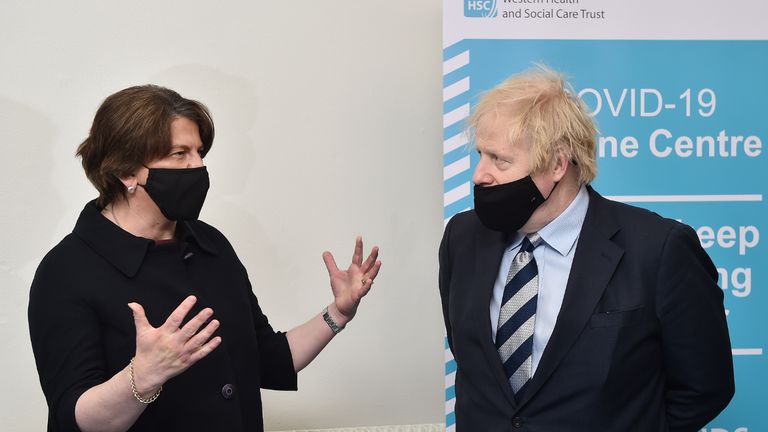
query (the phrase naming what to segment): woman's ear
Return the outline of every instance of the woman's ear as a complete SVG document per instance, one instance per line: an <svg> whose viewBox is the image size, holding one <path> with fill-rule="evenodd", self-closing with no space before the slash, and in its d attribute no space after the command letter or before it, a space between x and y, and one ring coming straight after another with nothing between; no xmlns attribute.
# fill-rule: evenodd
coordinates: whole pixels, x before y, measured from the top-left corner
<svg viewBox="0 0 768 432"><path fill-rule="evenodd" d="M134 174L126 176L117 176L120 181L122 182L125 187L127 192L130 194L134 193L136 190L138 182L138 177Z"/></svg>

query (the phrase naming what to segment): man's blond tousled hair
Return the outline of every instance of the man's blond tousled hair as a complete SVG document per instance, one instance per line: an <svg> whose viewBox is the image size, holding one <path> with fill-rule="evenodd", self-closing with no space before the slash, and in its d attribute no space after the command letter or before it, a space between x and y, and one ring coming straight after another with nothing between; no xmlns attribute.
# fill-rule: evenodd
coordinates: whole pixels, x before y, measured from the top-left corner
<svg viewBox="0 0 768 432"><path fill-rule="evenodd" d="M584 103L580 100L562 75L542 65L537 65L534 69L512 76L483 95L469 120L467 129L473 141L481 121L490 114L509 119L507 135L508 142L513 145L526 138L530 142L531 167L533 173L552 165L558 153L562 152L578 167L580 184L588 184L597 176L596 149L595 137L597 133L597 128Z"/></svg>

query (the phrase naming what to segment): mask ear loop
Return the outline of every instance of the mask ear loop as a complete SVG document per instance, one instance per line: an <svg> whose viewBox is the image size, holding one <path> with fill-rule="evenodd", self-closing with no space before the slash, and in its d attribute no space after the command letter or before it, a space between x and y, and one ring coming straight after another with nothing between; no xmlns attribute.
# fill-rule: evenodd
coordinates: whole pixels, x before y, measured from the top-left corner
<svg viewBox="0 0 768 432"><path fill-rule="evenodd" d="M146 189L146 182L143 184L138 183L138 176L137 179L137 186L141 186L142 188ZM147 179L149 178L149 172L151 172L151 168L146 166L147 165L142 164L142 166L148 170L148 174Z"/></svg>
<svg viewBox="0 0 768 432"><path fill-rule="evenodd" d="M555 184L554 185L547 197L543 200L545 201L548 200L560 182L561 181L557 181L553 183ZM572 159L569 161L575 165L577 165L576 161Z"/></svg>
<svg viewBox="0 0 768 432"><path fill-rule="evenodd" d="M553 183L555 184L554 185L547 197L543 200L545 201L549 199L553 193L555 189L558 185L560 182L558 181Z"/></svg>
<svg viewBox="0 0 768 432"><path fill-rule="evenodd" d="M137 184L132 186L126 186L126 190L128 194L132 194L136 192L137 186L141 186L144 187L144 185L139 184L137 180ZM149 169L149 168L143 165L141 166L143 166Z"/></svg>

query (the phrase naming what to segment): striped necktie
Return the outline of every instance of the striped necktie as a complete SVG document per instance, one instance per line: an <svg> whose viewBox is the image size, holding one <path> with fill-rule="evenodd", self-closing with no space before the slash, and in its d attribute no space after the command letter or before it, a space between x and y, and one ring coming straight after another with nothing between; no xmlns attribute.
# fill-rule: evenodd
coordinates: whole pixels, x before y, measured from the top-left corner
<svg viewBox="0 0 768 432"><path fill-rule="evenodd" d="M503 294L498 322L495 345L502 361L506 376L516 396L521 394L531 377L533 338L538 289L538 271L536 261L533 255L533 250L541 243L541 238L536 232L524 238L520 250L514 257L508 273L507 279Z"/></svg>

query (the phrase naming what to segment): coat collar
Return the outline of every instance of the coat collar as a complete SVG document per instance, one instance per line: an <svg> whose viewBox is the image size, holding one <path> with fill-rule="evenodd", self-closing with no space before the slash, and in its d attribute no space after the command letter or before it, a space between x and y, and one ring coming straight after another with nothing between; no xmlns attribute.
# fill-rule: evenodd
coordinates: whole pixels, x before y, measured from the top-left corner
<svg viewBox="0 0 768 432"><path fill-rule="evenodd" d="M508 401L514 406L516 405L514 395L508 382L498 353L492 341L491 323L488 309L491 299L493 288L505 248L514 240L514 236L486 229L482 229L478 234L475 253L475 265L476 283L475 288L478 292L471 316L477 316L475 331L477 331L481 349L491 370L500 386Z"/></svg>
<svg viewBox="0 0 768 432"><path fill-rule="evenodd" d="M491 338L491 331L488 310L493 287L504 249L513 238L488 230L481 230L477 237L475 270L478 295L472 316L482 317L476 326L481 342L481 348L491 369L512 407L522 407L541 388L561 362L587 323L623 255L624 251L611 240L620 228L612 212L608 201L588 186L589 203L581 230L562 305L555 327L530 384L520 400L516 400L504 373L503 367Z"/></svg>
<svg viewBox="0 0 768 432"><path fill-rule="evenodd" d="M546 382L580 335L597 305L625 251L611 240L620 229L619 224L611 210L609 202L588 186L590 200L589 205L579 238L563 301L554 330L544 351L538 367L525 393L520 401L520 405L525 405Z"/></svg>
<svg viewBox="0 0 768 432"><path fill-rule="evenodd" d="M134 277L138 272L147 254L155 244L153 240L135 236L117 226L102 215L94 200L86 204L79 217L72 232L82 240L97 254L101 256L129 278ZM186 221L178 223L176 237L183 242L193 242L206 252L216 256L217 252L210 240L199 227L201 223L196 221Z"/></svg>

